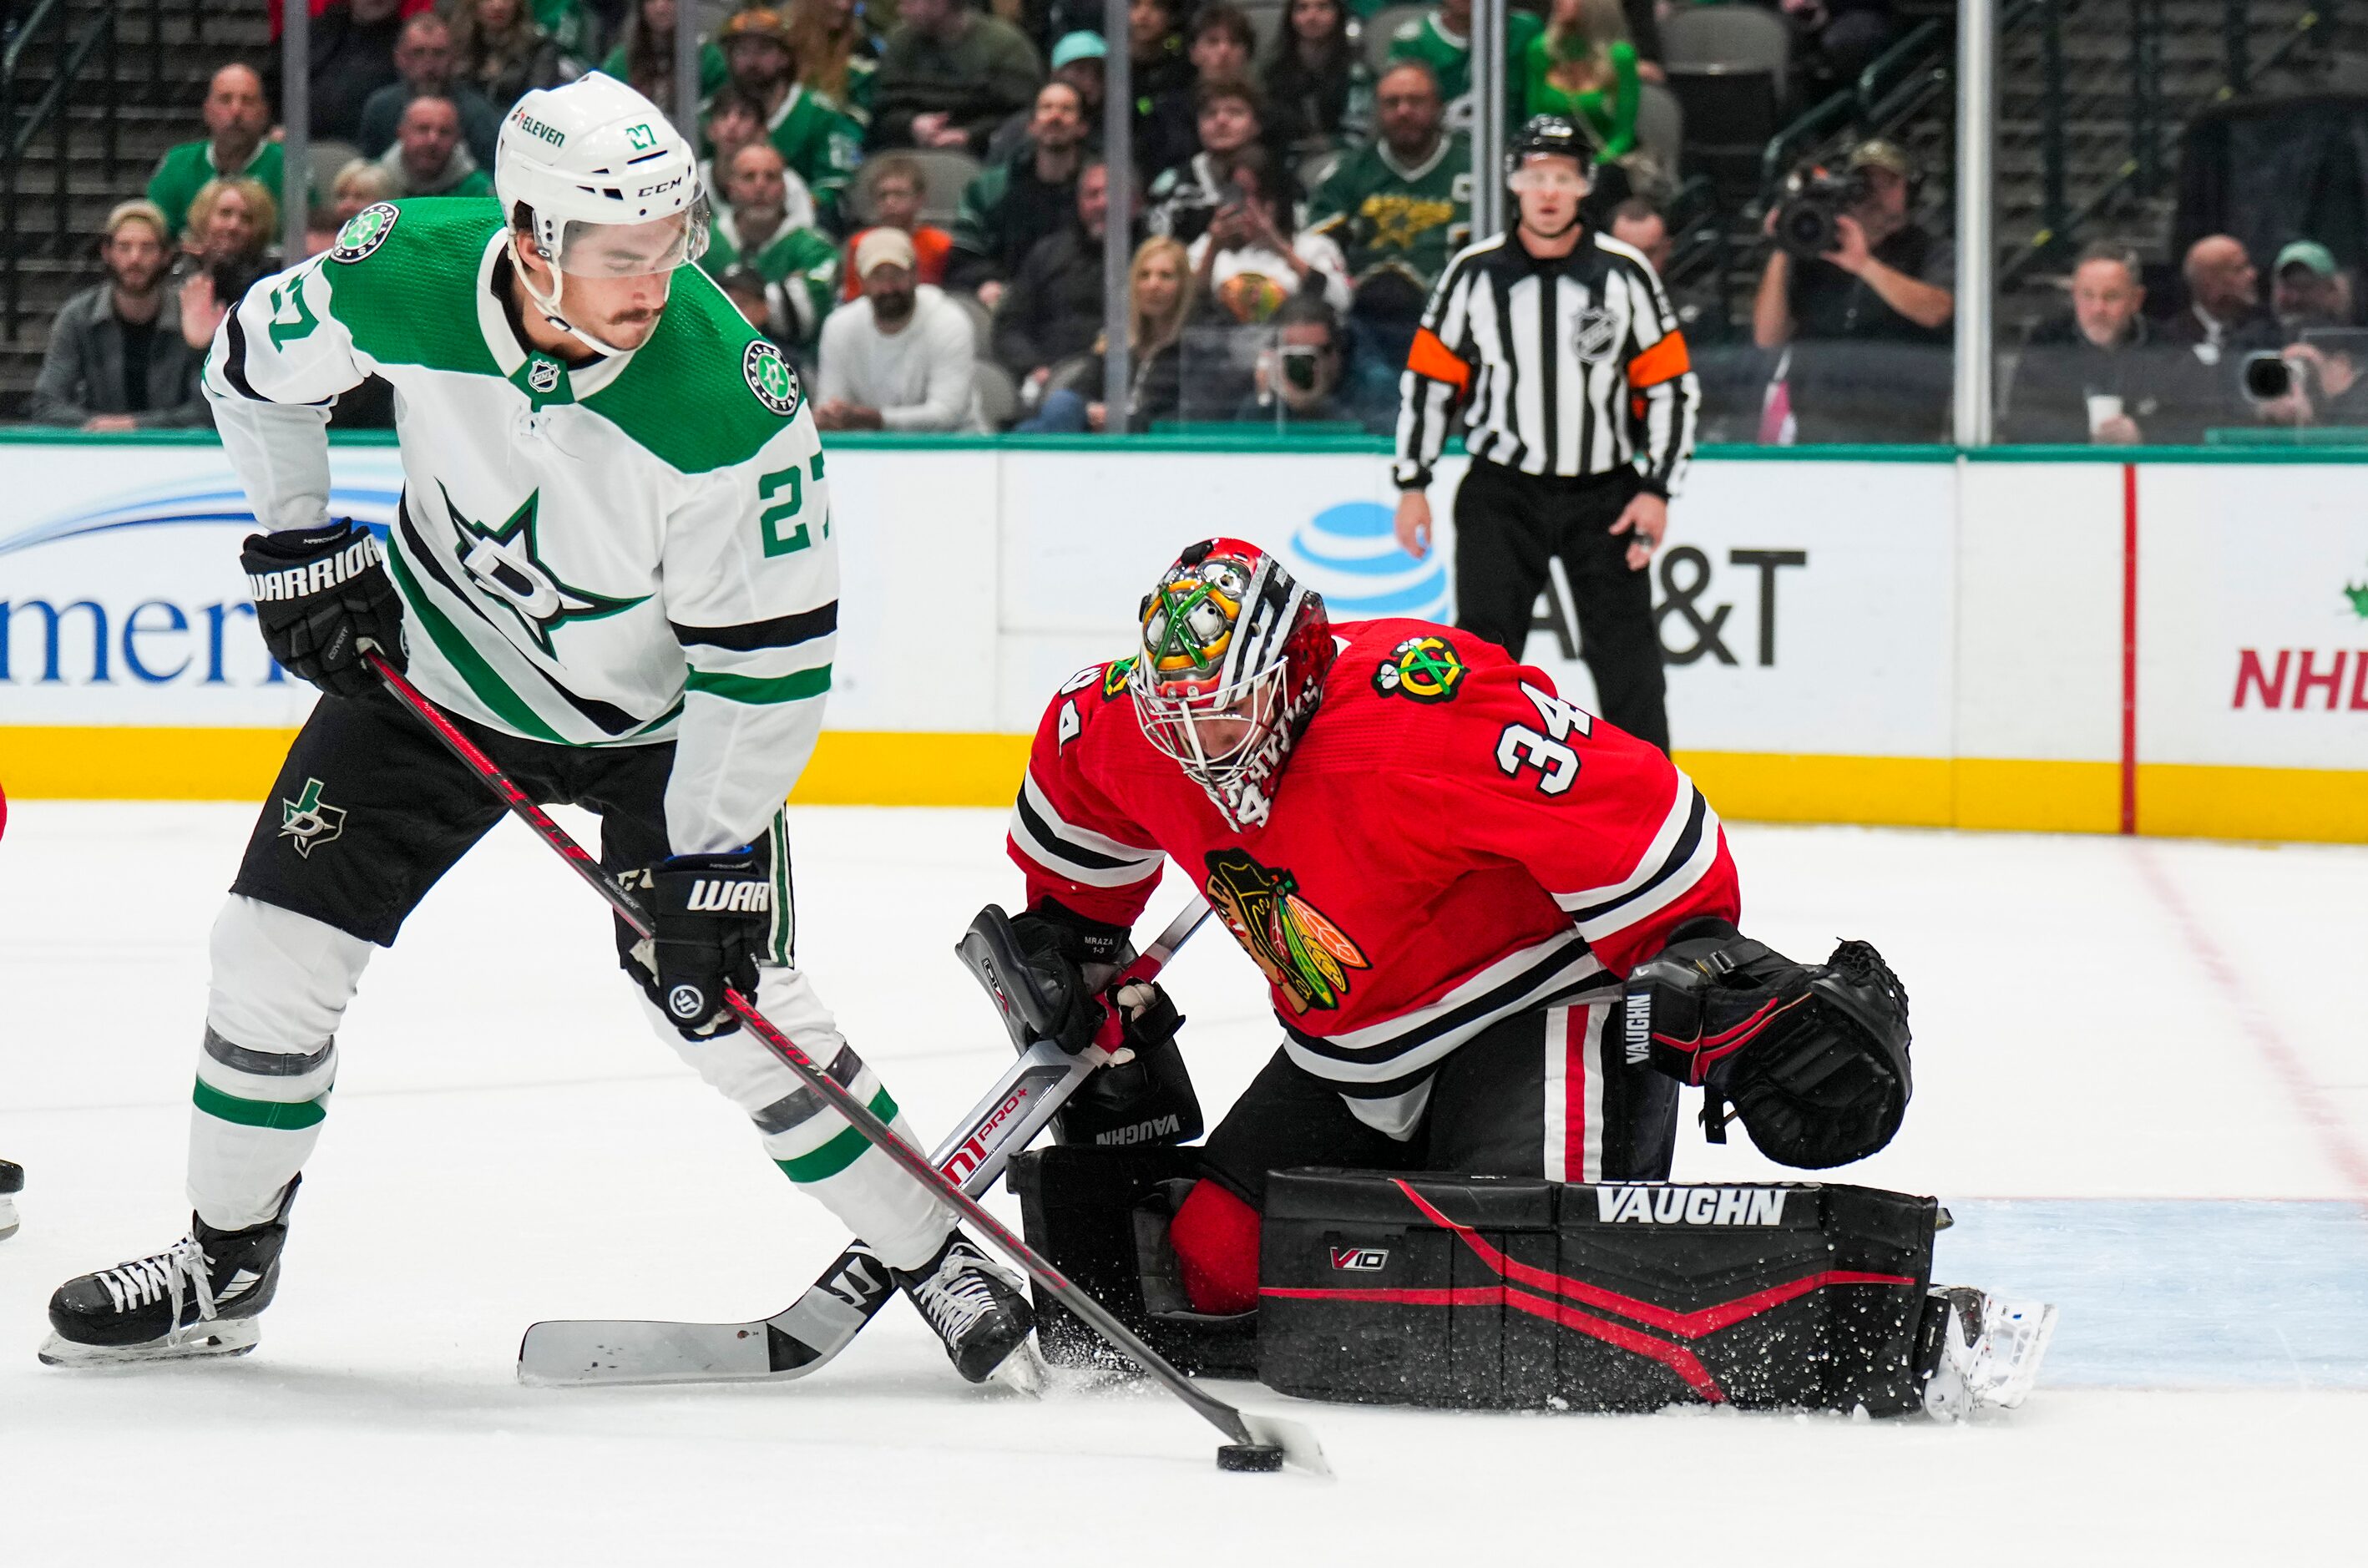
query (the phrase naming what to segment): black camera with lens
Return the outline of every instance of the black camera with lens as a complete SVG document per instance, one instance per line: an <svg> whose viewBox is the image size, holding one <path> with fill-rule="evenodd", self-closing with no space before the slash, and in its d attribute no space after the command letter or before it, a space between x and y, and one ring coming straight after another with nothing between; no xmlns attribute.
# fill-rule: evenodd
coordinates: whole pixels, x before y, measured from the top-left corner
<svg viewBox="0 0 2368 1568"><path fill-rule="evenodd" d="M1862 169L1837 175L1818 165L1797 170L1787 179L1773 227L1773 239L1785 252L1803 259L1821 258L1840 248L1839 221L1844 213L1868 198L1869 185Z"/></svg>

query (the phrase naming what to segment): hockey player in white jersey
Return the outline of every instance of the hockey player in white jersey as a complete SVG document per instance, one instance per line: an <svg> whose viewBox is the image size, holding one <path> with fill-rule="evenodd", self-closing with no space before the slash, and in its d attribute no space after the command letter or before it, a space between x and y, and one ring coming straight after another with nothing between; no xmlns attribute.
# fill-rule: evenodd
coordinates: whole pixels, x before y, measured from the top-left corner
<svg viewBox="0 0 2368 1568"><path fill-rule="evenodd" d="M427 890L502 815L503 806L373 679L361 655L373 647L399 665L535 798L598 812L603 862L639 887L656 911L655 943L618 927L620 954L660 1036L756 1121L767 1153L871 1245L974 1381L1024 1351L1028 1304L914 1183L828 1109L723 1008L734 985L882 1118L912 1137L886 1087L848 1045L793 960L794 908L780 805L815 745L833 657L839 574L825 458L796 374L693 266L710 230L693 150L648 100L606 75L524 97L500 131L494 200L443 199L374 205L347 223L332 250L256 284L216 335L203 378L224 442L262 526L243 554L267 642L281 664L324 691L286 760L212 934L211 993L196 1076L188 1174L192 1230L171 1249L71 1280L53 1296L45 1360L79 1364L242 1352L256 1343L256 1316L272 1299L299 1173L318 1137L337 1067L336 1030L374 945L387 945ZM383 550L365 528L329 517L328 409L372 372L394 385L404 493Z"/></svg>

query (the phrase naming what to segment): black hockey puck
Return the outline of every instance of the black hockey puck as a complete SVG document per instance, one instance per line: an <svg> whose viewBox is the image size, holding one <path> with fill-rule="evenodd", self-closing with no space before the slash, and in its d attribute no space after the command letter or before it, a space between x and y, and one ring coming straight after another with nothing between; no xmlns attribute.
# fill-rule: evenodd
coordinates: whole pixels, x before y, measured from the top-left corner
<svg viewBox="0 0 2368 1568"><path fill-rule="evenodd" d="M1284 1449L1275 1445L1250 1443L1223 1445L1217 1450L1217 1465L1223 1471L1248 1472L1275 1472L1283 1469L1285 1458Z"/></svg>

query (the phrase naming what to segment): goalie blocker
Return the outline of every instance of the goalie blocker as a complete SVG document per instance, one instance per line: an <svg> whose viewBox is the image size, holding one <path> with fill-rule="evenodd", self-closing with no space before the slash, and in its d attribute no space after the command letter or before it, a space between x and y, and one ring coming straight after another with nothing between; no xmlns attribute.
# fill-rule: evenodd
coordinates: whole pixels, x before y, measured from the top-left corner
<svg viewBox="0 0 2368 1568"><path fill-rule="evenodd" d="M1933 1199L1846 1185L1564 1184L1531 1178L1301 1170L1275 1172L1268 1188L1257 1312L1220 1318L1191 1312L1178 1288L1165 1221L1199 1170L1198 1151L1179 1148L1114 1150L1065 1146L1022 1156L1010 1174L1031 1244L1188 1370L1256 1376L1278 1392L1323 1400L1459 1407L1637 1411L1686 1403L1906 1413L1925 1406L1927 1381L1940 1359L1948 1299L1930 1292L1932 1237L1941 1214ZM1095 1346L1049 1302L1039 1302L1040 1346L1056 1365L1091 1359Z"/></svg>

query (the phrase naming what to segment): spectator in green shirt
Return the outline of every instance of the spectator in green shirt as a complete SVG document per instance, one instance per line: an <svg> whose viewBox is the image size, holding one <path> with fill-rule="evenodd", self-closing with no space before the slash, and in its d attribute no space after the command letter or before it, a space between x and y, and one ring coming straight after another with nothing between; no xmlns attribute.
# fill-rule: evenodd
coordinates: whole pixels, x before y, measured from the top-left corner
<svg viewBox="0 0 2368 1568"><path fill-rule="evenodd" d="M1045 76L1042 62L1026 36L999 17L975 13L966 0L902 0L899 24L887 39L875 81L871 146L952 149L983 156L992 133L1008 115L1030 103Z"/></svg>
<svg viewBox="0 0 2368 1568"><path fill-rule="evenodd" d="M714 209L710 244L700 266L717 278L735 267L747 266L759 274L770 289L786 341L811 345L835 301L838 273L838 251L831 241L811 229L791 225L786 211L787 176L782 157L770 144L758 141L738 150L725 171L724 204Z"/></svg>
<svg viewBox="0 0 2368 1568"><path fill-rule="evenodd" d="M1531 39L1522 53L1523 111L1569 119L1597 145L1597 165L1619 161L1634 150L1640 86L1637 51L1628 38L1620 0L1555 0L1544 30Z"/></svg>
<svg viewBox="0 0 2368 1568"><path fill-rule="evenodd" d="M1393 38L1388 56L1393 60L1414 59L1430 66L1447 105L1449 125L1457 130L1468 130L1472 122L1470 68L1472 0L1443 0L1438 8L1400 27ZM1543 24L1535 14L1508 7L1505 17L1507 59L1505 121L1509 127L1520 123L1528 112L1522 100L1521 62L1531 41L1543 31Z"/></svg>
<svg viewBox="0 0 2368 1568"><path fill-rule="evenodd" d="M245 64L229 64L214 73L201 112L207 138L176 145L165 153L148 186L148 197L164 213L170 231L168 239L177 241L187 224L190 203L210 179L246 176L262 182L277 200L282 198L283 155L279 142L265 139L271 117L261 75Z"/></svg>
<svg viewBox="0 0 2368 1568"><path fill-rule="evenodd" d="M731 88L757 105L771 144L811 195L818 221L837 232L838 203L860 156L860 134L856 123L794 79L794 60L788 26L777 13L758 6L732 16L722 31Z"/></svg>

